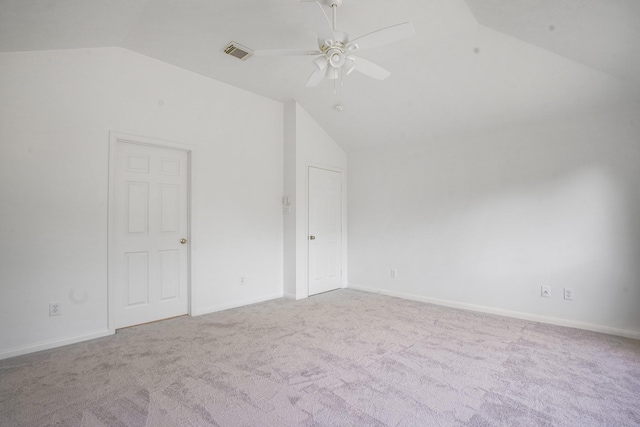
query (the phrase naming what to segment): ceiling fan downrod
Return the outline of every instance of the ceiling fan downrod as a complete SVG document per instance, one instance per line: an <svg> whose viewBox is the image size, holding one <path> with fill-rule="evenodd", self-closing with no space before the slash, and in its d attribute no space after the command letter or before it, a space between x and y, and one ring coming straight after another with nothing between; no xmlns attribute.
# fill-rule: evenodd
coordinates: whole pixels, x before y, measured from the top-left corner
<svg viewBox="0 0 640 427"><path fill-rule="evenodd" d="M333 30L336 31L337 29L337 9L339 5L336 3L332 3L331 7L333 12Z"/></svg>
<svg viewBox="0 0 640 427"><path fill-rule="evenodd" d="M342 2L342 0L324 0L325 4L329 5L331 7L333 14L333 31L337 31L337 8L341 6Z"/></svg>

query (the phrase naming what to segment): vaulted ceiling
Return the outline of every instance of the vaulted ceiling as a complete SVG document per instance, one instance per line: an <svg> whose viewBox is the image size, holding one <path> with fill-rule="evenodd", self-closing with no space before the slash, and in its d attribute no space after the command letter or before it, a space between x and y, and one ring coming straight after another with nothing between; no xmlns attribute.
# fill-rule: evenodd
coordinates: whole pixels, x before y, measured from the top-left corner
<svg viewBox="0 0 640 427"><path fill-rule="evenodd" d="M305 82L312 70L309 59L298 57L252 57L244 62L221 52L230 40L253 49L283 48L316 50L317 29L308 21L304 8L311 5L293 0L0 0L0 52L119 46L279 101L296 99L347 152L388 144L415 144L498 129L505 126L612 107L624 103L640 101L640 0L345 0L338 10L338 28L354 37L401 22L412 21L416 36L391 44L358 53L392 72L392 76L381 82L356 72L346 77L335 93L333 82L326 79L316 87L305 88ZM344 106L342 113L335 110L336 103Z"/></svg>

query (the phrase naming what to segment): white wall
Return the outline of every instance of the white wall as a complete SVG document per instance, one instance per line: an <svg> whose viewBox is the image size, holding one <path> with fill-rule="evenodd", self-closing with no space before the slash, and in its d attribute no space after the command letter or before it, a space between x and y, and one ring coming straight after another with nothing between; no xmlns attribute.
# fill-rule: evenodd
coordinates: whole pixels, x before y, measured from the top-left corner
<svg viewBox="0 0 640 427"><path fill-rule="evenodd" d="M282 296L282 223L281 200L283 181L283 105L278 103L120 48L105 48L58 51L10 53L0 54L0 282L0 358L107 334L108 151L110 130L189 144L195 149L192 196L192 266L193 314L197 314ZM63 315L48 317L48 302L61 301ZM240 287L238 276L246 275L247 284Z"/></svg>
<svg viewBox="0 0 640 427"><path fill-rule="evenodd" d="M283 295L288 298L296 299L296 274L297 270L296 265L296 252L297 248L296 239L296 134L296 112L298 107L296 101L289 101L284 104L284 168L283 178L284 180L283 197L289 197L289 206L283 206L283 280Z"/></svg>
<svg viewBox="0 0 640 427"><path fill-rule="evenodd" d="M285 278L284 291L286 296L298 299L308 297L308 219L307 204L308 166L322 166L341 171L343 178L343 285L347 285L347 187L346 183L347 169L347 154L315 121L301 106L293 101L285 103L285 181L284 185L285 193L292 197L292 205L289 215L285 215L284 224L285 253L284 274Z"/></svg>
<svg viewBox="0 0 640 427"><path fill-rule="evenodd" d="M419 148L357 152L349 154L349 286L454 306L615 333L640 338L640 111L636 106L624 109L581 117L558 119L462 140L431 143ZM552 286L552 297L547 299L540 296L540 285ZM574 288L574 301L563 300L563 287ZM398 278L390 278L390 269L397 269Z"/></svg>

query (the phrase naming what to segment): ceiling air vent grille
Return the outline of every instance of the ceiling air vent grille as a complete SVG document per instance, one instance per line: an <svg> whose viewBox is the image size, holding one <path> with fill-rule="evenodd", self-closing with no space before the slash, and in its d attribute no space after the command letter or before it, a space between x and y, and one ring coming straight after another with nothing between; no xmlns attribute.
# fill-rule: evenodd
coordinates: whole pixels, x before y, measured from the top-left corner
<svg viewBox="0 0 640 427"><path fill-rule="evenodd" d="M235 57L242 60L245 60L252 56L251 50L239 44L232 41L223 49L224 53Z"/></svg>

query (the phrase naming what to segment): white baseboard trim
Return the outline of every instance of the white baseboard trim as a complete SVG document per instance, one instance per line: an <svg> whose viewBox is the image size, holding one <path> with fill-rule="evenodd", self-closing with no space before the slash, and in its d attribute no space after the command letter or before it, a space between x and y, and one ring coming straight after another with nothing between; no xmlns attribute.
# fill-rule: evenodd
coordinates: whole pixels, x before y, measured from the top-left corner
<svg viewBox="0 0 640 427"><path fill-rule="evenodd" d="M107 329L105 329L100 331L68 338L45 341L0 352L0 360L6 359L18 356L68 345L103 337L113 334Z"/></svg>
<svg viewBox="0 0 640 427"><path fill-rule="evenodd" d="M490 307L426 297L420 295L376 289L353 284L349 284L348 288L373 293L428 303L436 305L465 310L497 315L542 323L574 328L640 340L640 332L597 325L575 321L513 311Z"/></svg>
<svg viewBox="0 0 640 427"><path fill-rule="evenodd" d="M284 298L289 299L296 300L296 295L294 294L288 293L284 293L283 296Z"/></svg>
<svg viewBox="0 0 640 427"><path fill-rule="evenodd" d="M264 297L230 303L211 306L197 309L192 312L191 316L197 316L212 313L245 306L251 305L276 299L283 298L283 293L279 293L273 295Z"/></svg>

